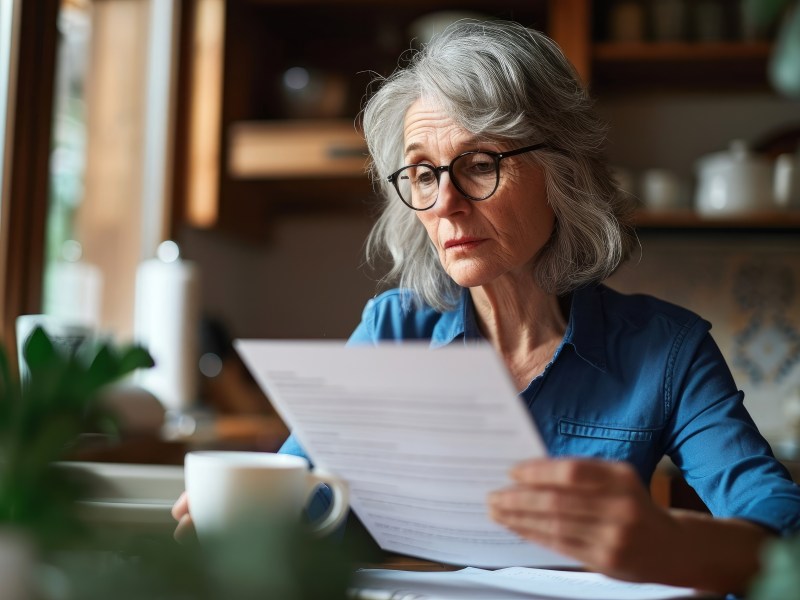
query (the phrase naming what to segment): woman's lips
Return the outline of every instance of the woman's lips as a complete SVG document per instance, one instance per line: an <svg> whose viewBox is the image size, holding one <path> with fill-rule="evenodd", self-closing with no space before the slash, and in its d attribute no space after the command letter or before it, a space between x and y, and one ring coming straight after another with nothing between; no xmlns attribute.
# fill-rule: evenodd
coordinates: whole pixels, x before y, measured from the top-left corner
<svg viewBox="0 0 800 600"><path fill-rule="evenodd" d="M482 243L484 240L480 238L468 237L462 237L460 238L452 239L445 242L444 247L445 250L468 250Z"/></svg>

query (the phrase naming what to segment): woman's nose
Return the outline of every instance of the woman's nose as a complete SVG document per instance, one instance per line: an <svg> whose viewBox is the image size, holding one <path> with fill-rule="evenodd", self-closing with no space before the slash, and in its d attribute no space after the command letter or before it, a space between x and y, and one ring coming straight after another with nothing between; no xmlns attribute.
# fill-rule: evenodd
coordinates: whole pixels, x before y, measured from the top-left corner
<svg viewBox="0 0 800 600"><path fill-rule="evenodd" d="M440 174L437 199L431 210L441 216L452 214L458 212L467 212L471 206L471 201L462 194L454 184L448 171Z"/></svg>

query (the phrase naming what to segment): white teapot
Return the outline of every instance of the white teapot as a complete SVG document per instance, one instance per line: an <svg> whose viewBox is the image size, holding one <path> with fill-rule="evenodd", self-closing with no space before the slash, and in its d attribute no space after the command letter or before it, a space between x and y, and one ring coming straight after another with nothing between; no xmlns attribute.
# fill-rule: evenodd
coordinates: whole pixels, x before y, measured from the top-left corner
<svg viewBox="0 0 800 600"><path fill-rule="evenodd" d="M729 150L701 157L696 164L698 179L695 201L696 210L701 214L708 216L724 216L774 208L773 177L773 164L769 159L751 152L743 140L735 140L730 143Z"/></svg>

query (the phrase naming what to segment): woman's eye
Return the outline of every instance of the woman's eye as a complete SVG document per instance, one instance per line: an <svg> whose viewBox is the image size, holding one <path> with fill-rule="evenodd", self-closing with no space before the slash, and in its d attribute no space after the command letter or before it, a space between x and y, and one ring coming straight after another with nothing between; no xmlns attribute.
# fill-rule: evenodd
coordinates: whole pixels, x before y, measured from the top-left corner
<svg viewBox="0 0 800 600"><path fill-rule="evenodd" d="M467 167L467 174L475 176L493 174L495 169L493 161L485 160L472 160Z"/></svg>
<svg viewBox="0 0 800 600"><path fill-rule="evenodd" d="M418 173L415 182L420 185L430 185L435 183L435 177L432 171L426 169Z"/></svg>
<svg viewBox="0 0 800 600"><path fill-rule="evenodd" d="M474 163L472 169L477 172L489 172L493 170L493 163L487 161L485 162L478 162Z"/></svg>

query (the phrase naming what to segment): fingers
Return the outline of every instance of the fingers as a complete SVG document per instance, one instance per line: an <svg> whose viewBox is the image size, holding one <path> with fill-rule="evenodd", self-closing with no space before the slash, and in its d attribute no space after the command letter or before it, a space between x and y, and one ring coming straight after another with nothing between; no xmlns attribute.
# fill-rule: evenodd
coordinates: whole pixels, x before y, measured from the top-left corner
<svg viewBox="0 0 800 600"><path fill-rule="evenodd" d="M548 488L534 488L526 485L490 493L489 500L490 507L499 513L529 513L545 518L557 518L581 520L596 520L600 514L606 519L612 519L616 521L626 521L636 517L636 501L627 493L621 490L606 494L589 494L579 491Z"/></svg>
<svg viewBox="0 0 800 600"><path fill-rule="evenodd" d="M178 521L178 525L173 533L173 538L179 543L184 544L196 542L197 538L195 528L189 510L188 494L184 491L179 497L173 506L171 510L172 517Z"/></svg>
<svg viewBox="0 0 800 600"><path fill-rule="evenodd" d="M173 534L173 538L179 543L184 544L189 544L197 541L197 534L190 515L187 512L180 520Z"/></svg>
<svg viewBox="0 0 800 600"><path fill-rule="evenodd" d="M666 539L674 528L667 513L655 506L633 468L627 464L581 459L537 459L517 465L513 470L514 485L489 495L489 516L495 521L525 538L582 561L591 568L613 575L633 573L649 550L653 539Z"/></svg>
<svg viewBox="0 0 800 600"><path fill-rule="evenodd" d="M180 521L182 517L189 514L188 497L186 491L183 491L177 500L174 504L171 510L171 515L175 520Z"/></svg>
<svg viewBox="0 0 800 600"><path fill-rule="evenodd" d="M563 535L567 537L583 540L596 536L595 525L626 527L642 519L649 503L647 493L633 469L627 464L591 460L560 459L527 461L514 468L513 475L518 484L490 494L488 500L492 518L508 528L527 531L538 536Z"/></svg>
<svg viewBox="0 0 800 600"><path fill-rule="evenodd" d="M597 459L534 459L516 465L509 474L518 483L540 488L564 488L588 492L606 489L641 487L638 477L632 467L626 463L605 461Z"/></svg>
<svg viewBox="0 0 800 600"><path fill-rule="evenodd" d="M545 518L537 514L517 512L518 513L501 512L490 507L490 517L497 522L521 537L538 543L565 554L582 558L593 543L597 542L596 524L592 520Z"/></svg>

